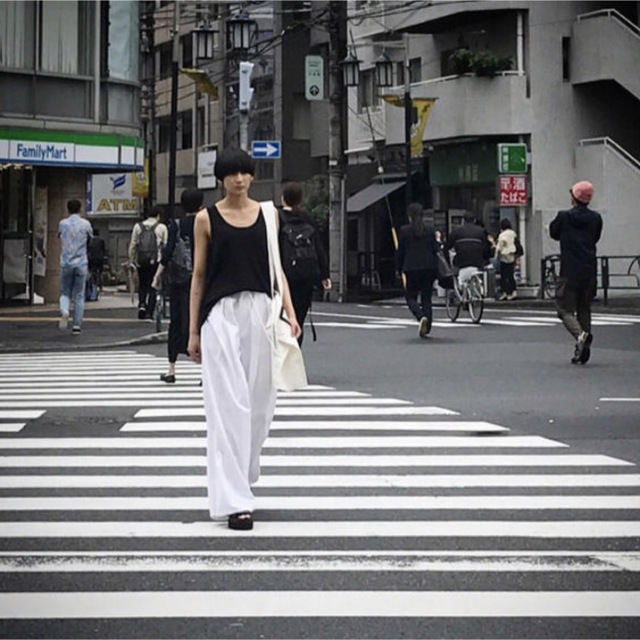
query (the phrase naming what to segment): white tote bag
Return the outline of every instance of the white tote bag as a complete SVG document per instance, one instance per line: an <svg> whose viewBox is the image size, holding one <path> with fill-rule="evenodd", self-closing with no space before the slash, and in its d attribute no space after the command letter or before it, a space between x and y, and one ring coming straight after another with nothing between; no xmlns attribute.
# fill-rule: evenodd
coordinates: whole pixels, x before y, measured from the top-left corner
<svg viewBox="0 0 640 640"><path fill-rule="evenodd" d="M278 239L278 234L276 222L277 211L272 201L260 202L266 225L270 276L272 295L272 311L269 325L267 329L272 343L272 367L274 384L278 390L290 391L306 387L308 383L302 353L296 338L291 335L291 327L283 308L282 291L282 270Z"/></svg>

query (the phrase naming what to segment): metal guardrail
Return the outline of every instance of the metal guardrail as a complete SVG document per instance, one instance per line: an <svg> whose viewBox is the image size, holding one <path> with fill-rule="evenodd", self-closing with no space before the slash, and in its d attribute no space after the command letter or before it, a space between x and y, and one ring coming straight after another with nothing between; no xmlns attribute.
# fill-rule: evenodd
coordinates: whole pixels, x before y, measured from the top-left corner
<svg viewBox="0 0 640 640"><path fill-rule="evenodd" d="M609 292L614 290L633 291L640 292L640 256L620 255L622 256L601 256L597 259L599 263L598 278L598 289L602 289L604 306L608 304ZM541 275L540 298L554 298L559 271L560 254L553 254L541 258ZM620 261L628 261L627 267L619 271L613 270ZM622 284L614 284L617 280L622 280Z"/></svg>
<svg viewBox="0 0 640 640"><path fill-rule="evenodd" d="M627 28L631 32L638 37L640 37L640 27L628 19L615 9L604 9L586 13L577 16L576 21L580 22L586 20L601 17L606 17L614 19L623 26Z"/></svg>

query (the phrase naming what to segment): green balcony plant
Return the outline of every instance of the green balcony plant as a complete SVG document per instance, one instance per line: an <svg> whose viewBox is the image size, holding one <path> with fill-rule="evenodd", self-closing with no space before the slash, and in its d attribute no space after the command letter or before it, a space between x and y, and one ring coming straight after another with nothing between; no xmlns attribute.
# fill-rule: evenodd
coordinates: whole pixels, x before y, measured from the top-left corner
<svg viewBox="0 0 640 640"><path fill-rule="evenodd" d="M498 73L512 69L513 62L510 57L501 58L489 50L473 51L465 47L456 50L450 55L449 60L453 73L459 75L467 73L474 73L478 76L487 77L493 77Z"/></svg>
<svg viewBox="0 0 640 640"><path fill-rule="evenodd" d="M449 63L454 74L459 75L472 72L474 57L474 53L469 49L465 47L462 47L455 50L449 57Z"/></svg>

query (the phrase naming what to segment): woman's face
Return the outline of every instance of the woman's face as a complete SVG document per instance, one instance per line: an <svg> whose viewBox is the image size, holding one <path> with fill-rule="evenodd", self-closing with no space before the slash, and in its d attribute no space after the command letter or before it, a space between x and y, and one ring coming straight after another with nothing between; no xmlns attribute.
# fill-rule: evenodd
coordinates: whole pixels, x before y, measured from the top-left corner
<svg viewBox="0 0 640 640"><path fill-rule="evenodd" d="M254 177L248 173L237 172L226 176L222 182L227 193L237 195L248 192L248 190Z"/></svg>

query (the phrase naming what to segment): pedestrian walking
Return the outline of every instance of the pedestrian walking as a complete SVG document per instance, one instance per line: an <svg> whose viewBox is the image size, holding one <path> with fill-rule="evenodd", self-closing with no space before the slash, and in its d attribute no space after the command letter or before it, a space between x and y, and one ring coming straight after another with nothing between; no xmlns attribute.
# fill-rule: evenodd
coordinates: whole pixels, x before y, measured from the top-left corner
<svg viewBox="0 0 640 640"><path fill-rule="evenodd" d="M303 192L301 185L296 182L288 182L283 185L281 196L279 244L283 269L286 276L296 317L301 329L298 341L301 346L304 336L304 323L312 303L314 288L320 284L324 291L329 291L332 285L329 275L329 268L327 259L318 230L314 222L301 207Z"/></svg>
<svg viewBox="0 0 640 640"><path fill-rule="evenodd" d="M168 233L167 226L160 221L163 211L162 207L154 206L148 211L144 220L135 224L132 231L129 249L129 262L136 267L138 274L138 319L153 319L156 303L156 291L152 285L153 279L162 255L162 251L168 242Z"/></svg>
<svg viewBox="0 0 640 640"><path fill-rule="evenodd" d="M189 352L194 361L202 363L203 392L207 427L207 477L209 511L212 518L226 517L229 528L247 530L253 527L254 496L250 487L259 479L261 448L267 436L275 408L276 392L272 371L272 344L266 329L272 315L266 215L259 203L248 196L254 173L254 160L243 151L227 149L220 153L214 168L215 176L224 186L224 197L208 210L199 211L195 224L195 257L191 294ZM283 306L291 327L291 336L298 337L300 332L285 277L283 287Z"/></svg>
<svg viewBox="0 0 640 640"><path fill-rule="evenodd" d="M86 284L88 273L88 246L93 236L92 226L89 221L81 217L81 202L76 199L72 199L67 202L68 216L60 221L58 235L61 242L60 267L60 311L59 328L64 331L68 328L71 300L73 299L73 311L72 332L75 336L81 333L84 313Z"/></svg>
<svg viewBox="0 0 640 640"><path fill-rule="evenodd" d="M591 302L597 292L597 265L596 246L601 237L603 222L600 214L589 208L594 192L593 184L584 180L573 185L570 190L572 206L569 210L559 211L549 228L551 238L560 242L560 273L556 289L556 303L559 317L575 340L574 354L571 360L572 364L586 364L590 358L593 338L591 331Z"/></svg>
<svg viewBox="0 0 640 640"><path fill-rule="evenodd" d="M189 263L193 264L194 240L194 223L196 213L202 208L203 200L203 192L197 189L185 189L181 195L181 203L185 216L170 223L167 243L163 250L152 281L152 287L156 290L163 289L163 275L168 268L171 276L171 264L178 250L186 251ZM168 284L170 309L170 320L167 345L168 359L168 368L166 374L161 374L160 378L163 382L171 384L176 382L176 364L179 354L189 355L187 350L189 334L189 302L191 278L189 276L178 280L169 278Z"/></svg>
<svg viewBox="0 0 640 640"><path fill-rule="evenodd" d="M106 244L104 239L100 237L100 229L94 229L94 235L89 244L88 251L88 275L85 296L85 301L96 301L102 289L102 274L107 254Z"/></svg>
<svg viewBox="0 0 640 640"><path fill-rule="evenodd" d="M396 255L396 271L406 276L405 295L407 304L410 310L419 322L418 333L421 338L426 338L430 332L433 320L432 303L432 292L434 283L438 275L437 266L437 256L440 246L437 240L434 228L426 222L422 205L418 203L410 203L407 212L410 223L400 228L398 248Z"/></svg>
<svg viewBox="0 0 640 640"><path fill-rule="evenodd" d="M499 300L512 300L517 297L516 288L516 283L514 275L517 257L517 235L513 229L509 219L503 218L500 223L500 231L496 245L496 252L499 262L501 295Z"/></svg>

